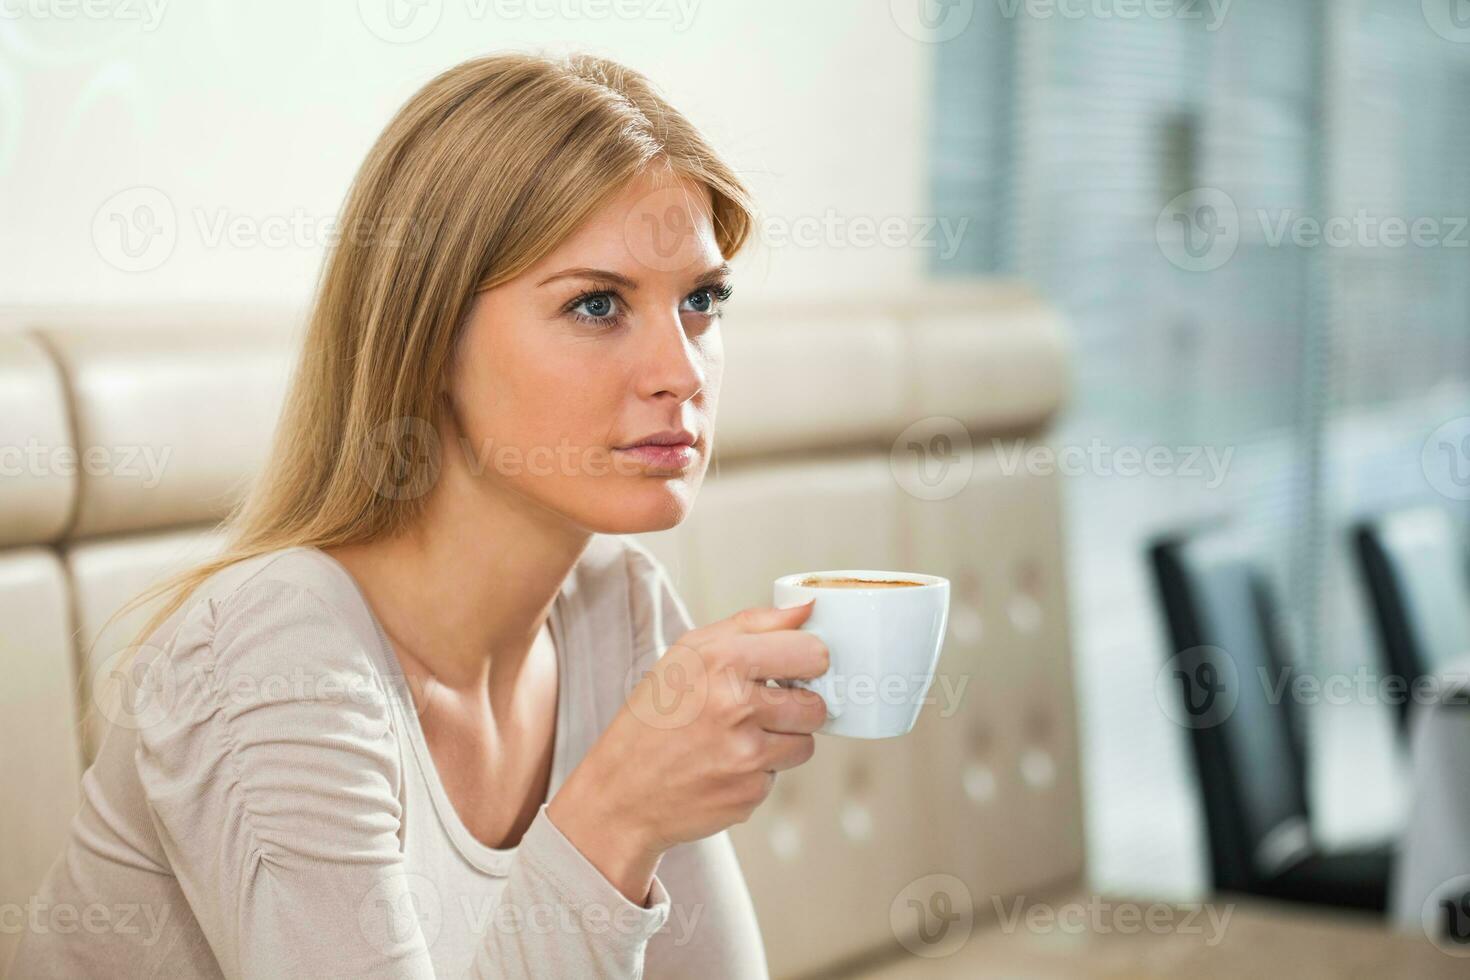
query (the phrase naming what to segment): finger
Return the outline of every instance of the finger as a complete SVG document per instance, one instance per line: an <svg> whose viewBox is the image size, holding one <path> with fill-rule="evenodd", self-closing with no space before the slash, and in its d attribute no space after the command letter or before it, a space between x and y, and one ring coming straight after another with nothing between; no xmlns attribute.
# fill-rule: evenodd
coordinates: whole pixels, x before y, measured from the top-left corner
<svg viewBox="0 0 1470 980"><path fill-rule="evenodd" d="M829 652L824 642L811 632L793 629L761 633L736 635L722 640L719 647L742 678L749 682L759 684L768 679L783 680L816 678L826 672L830 662Z"/></svg>
<svg viewBox="0 0 1470 980"><path fill-rule="evenodd" d="M767 743L766 762L763 768L767 771L774 772L788 770L804 764L813 756L815 748L814 735L805 734L767 733L766 737Z"/></svg>
<svg viewBox="0 0 1470 980"><path fill-rule="evenodd" d="M742 609L731 616L711 624L706 629L709 633L719 636L725 636L762 633L774 630L795 629L809 618L816 597L804 603L784 608L760 606Z"/></svg>
<svg viewBox="0 0 1470 980"><path fill-rule="evenodd" d="M764 730L772 733L805 734L816 732L827 720L827 709L824 699L817 693L800 688L758 686L754 694L755 709L752 719Z"/></svg>

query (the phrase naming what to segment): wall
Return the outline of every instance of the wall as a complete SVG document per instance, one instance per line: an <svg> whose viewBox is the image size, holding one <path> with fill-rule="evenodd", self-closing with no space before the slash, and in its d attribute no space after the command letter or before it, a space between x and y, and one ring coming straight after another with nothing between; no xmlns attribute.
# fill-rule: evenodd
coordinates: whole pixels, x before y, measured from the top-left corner
<svg viewBox="0 0 1470 980"><path fill-rule="evenodd" d="M314 284L335 214L364 153L397 106L434 74L466 58L504 49L589 50L617 58L645 72L716 142L755 190L767 215L763 240L742 262L740 295L824 297L857 289L899 291L920 281L932 237L923 231L928 45L901 30L886 3L693 0L250 0L0 0L0 270L0 304L40 302L306 301ZM861 222L899 221L898 246L870 243ZM121 248L126 228L137 255Z"/></svg>

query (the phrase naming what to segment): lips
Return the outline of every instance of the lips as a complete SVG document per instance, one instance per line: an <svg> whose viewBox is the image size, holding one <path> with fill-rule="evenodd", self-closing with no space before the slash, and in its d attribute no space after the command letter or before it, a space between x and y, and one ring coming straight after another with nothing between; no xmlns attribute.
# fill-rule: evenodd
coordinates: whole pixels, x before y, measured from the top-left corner
<svg viewBox="0 0 1470 980"><path fill-rule="evenodd" d="M692 446L684 445L671 446L645 445L616 451L626 456L634 458L654 468L676 470L682 470L693 464L697 455Z"/></svg>
<svg viewBox="0 0 1470 980"><path fill-rule="evenodd" d="M651 469L677 472L687 469L697 460L696 437L686 430L669 430L651 435L627 446L615 447L614 451L623 457L636 460Z"/></svg>
<svg viewBox="0 0 1470 980"><path fill-rule="evenodd" d="M632 443L616 448L623 449L632 449L647 446L661 446L665 447L683 445L692 446L696 440L695 435L687 430L666 430L652 434Z"/></svg>

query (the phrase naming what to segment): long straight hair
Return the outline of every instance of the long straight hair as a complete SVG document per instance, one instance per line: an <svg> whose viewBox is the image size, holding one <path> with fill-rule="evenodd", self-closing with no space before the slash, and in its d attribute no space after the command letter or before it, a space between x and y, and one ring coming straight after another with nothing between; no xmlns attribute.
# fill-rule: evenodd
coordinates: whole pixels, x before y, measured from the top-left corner
<svg viewBox="0 0 1470 980"><path fill-rule="evenodd" d="M416 458L414 427L393 424L406 418L434 425L447 407L440 394L475 294L512 278L546 255L639 175L655 167L708 189L717 246L730 259L746 241L756 220L749 192L691 123L665 100L643 75L609 59L581 54L558 59L510 52L471 60L437 75L401 107L372 147L352 184L341 218L339 239L326 259L268 461L248 493L221 523L226 542L219 555L163 580L127 602L113 617L163 595L164 600L132 645L139 648L214 573L251 557L294 546L330 547L392 535L412 524L424 503L423 494L384 492Z"/></svg>

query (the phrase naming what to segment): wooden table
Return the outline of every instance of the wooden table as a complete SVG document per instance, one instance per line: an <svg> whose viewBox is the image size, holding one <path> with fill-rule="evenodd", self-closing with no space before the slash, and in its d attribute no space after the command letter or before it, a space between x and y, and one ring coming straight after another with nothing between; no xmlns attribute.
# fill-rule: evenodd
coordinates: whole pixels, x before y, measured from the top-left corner
<svg viewBox="0 0 1470 980"><path fill-rule="evenodd" d="M1005 906L1010 929L993 914L976 923L966 942L954 954L931 960L897 948L886 960L844 975L865 980L1112 980L1276 978L1291 980L1431 980L1470 977L1470 957L1455 957L1434 946L1423 934L1392 931L1384 920L1355 913L1319 910L1226 896L1202 905L1160 903L1071 893L1052 901L1031 903L1018 919ZM1027 914L1039 925L1028 929ZM1143 924L1150 914L1155 928Z"/></svg>

